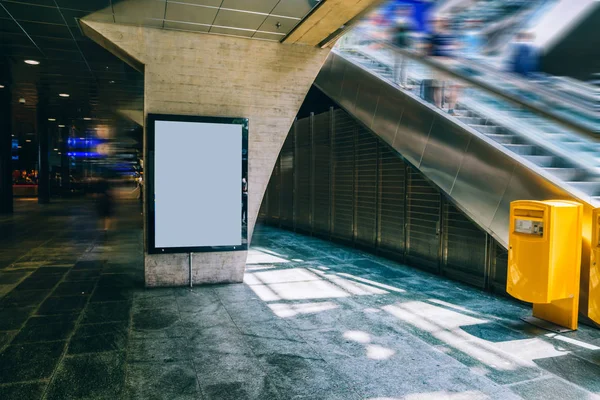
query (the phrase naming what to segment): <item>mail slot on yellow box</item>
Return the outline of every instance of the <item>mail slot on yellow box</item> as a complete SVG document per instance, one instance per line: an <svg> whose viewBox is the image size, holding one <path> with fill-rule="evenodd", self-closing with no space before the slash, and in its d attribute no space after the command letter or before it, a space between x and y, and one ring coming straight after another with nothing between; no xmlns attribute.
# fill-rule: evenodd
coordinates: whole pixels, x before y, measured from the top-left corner
<svg viewBox="0 0 600 400"><path fill-rule="evenodd" d="M589 291L588 314L589 318L600 324L600 208L593 209L592 220L591 258L589 282Z"/></svg>
<svg viewBox="0 0 600 400"><path fill-rule="evenodd" d="M507 284L507 292L517 299L534 303L532 316L569 329L576 329L577 325L582 238L581 229L583 208L581 204L572 201L552 200L550 201L515 201L511 203Z"/></svg>

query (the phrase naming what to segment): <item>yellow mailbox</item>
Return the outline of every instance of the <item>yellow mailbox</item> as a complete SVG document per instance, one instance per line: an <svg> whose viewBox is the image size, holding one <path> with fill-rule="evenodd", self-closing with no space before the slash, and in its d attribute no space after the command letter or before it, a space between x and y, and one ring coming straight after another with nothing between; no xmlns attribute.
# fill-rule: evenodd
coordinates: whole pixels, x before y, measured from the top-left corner
<svg viewBox="0 0 600 400"><path fill-rule="evenodd" d="M591 258L589 284L588 317L600 325L600 208L593 209L592 218Z"/></svg>
<svg viewBox="0 0 600 400"><path fill-rule="evenodd" d="M582 239L582 220L583 206L577 202L557 200L549 201L515 201L510 204L510 221L507 284L507 293L518 299L533 303L533 320L527 320L535 324L536 318L573 330L577 329Z"/></svg>

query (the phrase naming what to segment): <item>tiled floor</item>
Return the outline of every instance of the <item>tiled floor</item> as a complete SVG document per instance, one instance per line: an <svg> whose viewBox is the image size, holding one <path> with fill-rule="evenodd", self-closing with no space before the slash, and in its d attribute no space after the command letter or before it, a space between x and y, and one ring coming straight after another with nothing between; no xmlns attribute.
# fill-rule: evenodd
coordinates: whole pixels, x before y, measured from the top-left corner
<svg viewBox="0 0 600 400"><path fill-rule="evenodd" d="M293 399L511 399L600 399L600 331L583 326L576 332L557 336L520 322L519 317L531 313L528 307L358 251L312 238L261 226L255 232L244 284L145 290L143 286L141 217L138 204L121 204L117 227L106 239L97 231L92 204L73 200L40 207L35 202L19 201L14 217L0 217L0 399Z"/></svg>

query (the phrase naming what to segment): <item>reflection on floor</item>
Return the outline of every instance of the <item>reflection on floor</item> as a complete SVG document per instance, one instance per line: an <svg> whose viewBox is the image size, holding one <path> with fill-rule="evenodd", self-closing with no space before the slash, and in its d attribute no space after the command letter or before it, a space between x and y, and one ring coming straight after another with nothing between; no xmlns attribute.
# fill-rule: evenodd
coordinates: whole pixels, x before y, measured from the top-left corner
<svg viewBox="0 0 600 400"><path fill-rule="evenodd" d="M557 336L520 322L519 317L530 313L530 308L396 263L331 243L267 227L256 228L244 284L144 290L139 206L133 203L121 204L117 229L105 238L97 232L91 205L80 202L62 202L41 208L35 203L18 202L16 216L0 219L0 399L130 398L135 399L483 399L600 399L600 331L584 326L577 332Z"/></svg>

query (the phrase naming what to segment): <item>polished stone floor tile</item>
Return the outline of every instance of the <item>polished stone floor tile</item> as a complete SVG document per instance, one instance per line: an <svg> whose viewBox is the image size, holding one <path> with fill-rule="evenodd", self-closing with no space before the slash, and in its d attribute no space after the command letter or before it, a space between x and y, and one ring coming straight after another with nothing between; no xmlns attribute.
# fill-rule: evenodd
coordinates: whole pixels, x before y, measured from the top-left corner
<svg viewBox="0 0 600 400"><path fill-rule="evenodd" d="M123 321L119 322L114 322L85 325L79 325L69 343L68 350L68 354L94 353L112 351L125 351L127 347L127 343L129 327L128 321Z"/></svg>
<svg viewBox="0 0 600 400"><path fill-rule="evenodd" d="M130 318L130 313L132 305L130 301L118 301L116 302L103 302L91 303L86 307L83 319L83 323L95 323L119 321L128 321Z"/></svg>
<svg viewBox="0 0 600 400"><path fill-rule="evenodd" d="M37 290L52 289L62 278L63 276L51 274L53 275L30 277L21 282L16 288L18 290Z"/></svg>
<svg viewBox="0 0 600 400"><path fill-rule="evenodd" d="M177 337L173 338L147 338L130 341L128 351L128 362L169 362L191 360L193 357L192 347L188 338Z"/></svg>
<svg viewBox="0 0 600 400"><path fill-rule="evenodd" d="M66 282L60 283L52 293L52 296L58 297L59 296L89 296L92 292L95 286L95 282L91 281L79 281L75 282Z"/></svg>
<svg viewBox="0 0 600 400"><path fill-rule="evenodd" d="M548 371L593 393L600 394L600 365L594 364L571 354L560 355L562 356L534 359L535 364Z"/></svg>
<svg viewBox="0 0 600 400"><path fill-rule="evenodd" d="M20 307L37 306L50 294L50 290L14 290L0 300L0 308L13 307Z"/></svg>
<svg viewBox="0 0 600 400"><path fill-rule="evenodd" d="M64 281L68 282L83 281L95 281L99 279L100 273L100 269L82 269L78 270L72 270L65 276Z"/></svg>
<svg viewBox="0 0 600 400"><path fill-rule="evenodd" d="M41 399L44 392L48 384L44 382L34 383L19 383L3 385L0 385L0 399L5 400L36 400Z"/></svg>
<svg viewBox="0 0 600 400"><path fill-rule="evenodd" d="M189 400L194 400L201 399L201 393L198 385L193 362L189 361L178 361L174 362L152 363L134 363L128 364L126 383L126 394L125 398L133 400L161 399L168 400L174 399Z"/></svg>
<svg viewBox="0 0 600 400"><path fill-rule="evenodd" d="M45 316L35 316L30 318L14 339L12 343L23 343L46 342L62 340L66 340L73 330L79 314L61 314L63 315Z"/></svg>
<svg viewBox="0 0 600 400"><path fill-rule="evenodd" d="M15 271L9 272L0 270L0 285L7 285L16 284L29 275L29 271Z"/></svg>
<svg viewBox="0 0 600 400"><path fill-rule="evenodd" d="M545 379L530 381L511 386L511 390L526 400L545 400L550 399L573 400L592 400L593 396L574 385L556 378L549 378ZM600 399L600 396L595 397Z"/></svg>
<svg viewBox="0 0 600 400"><path fill-rule="evenodd" d="M61 400L69 398L78 399L114 399L122 395L125 372L124 354L120 352L108 352L110 353L88 354L67 356L60 365L48 389L47 400Z"/></svg>
<svg viewBox="0 0 600 400"><path fill-rule="evenodd" d="M49 297L42 303L37 312L37 315L43 315L66 314L80 312L84 307L87 301L86 296L66 296L64 297Z"/></svg>
<svg viewBox="0 0 600 400"><path fill-rule="evenodd" d="M45 342L47 343L14 344L7 347L0 355L0 384L6 383L46 379L50 377L57 364L65 346L65 342Z"/></svg>
<svg viewBox="0 0 600 400"><path fill-rule="evenodd" d="M210 399L263 399L267 400L280 398L274 385L261 364L252 356L233 354L224 354L219 357L206 353L194 359L198 380L204 396Z"/></svg>
<svg viewBox="0 0 600 400"><path fill-rule="evenodd" d="M5 332L0 332L0 351L11 342L14 337L18 332L19 331L3 331Z"/></svg>
<svg viewBox="0 0 600 400"><path fill-rule="evenodd" d="M25 322L34 311L36 307L8 307L10 308L0 309L0 331L5 331L18 330Z"/></svg>

